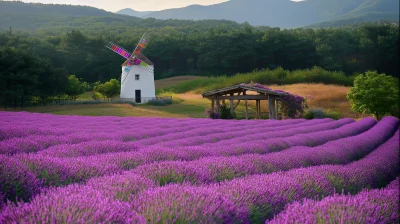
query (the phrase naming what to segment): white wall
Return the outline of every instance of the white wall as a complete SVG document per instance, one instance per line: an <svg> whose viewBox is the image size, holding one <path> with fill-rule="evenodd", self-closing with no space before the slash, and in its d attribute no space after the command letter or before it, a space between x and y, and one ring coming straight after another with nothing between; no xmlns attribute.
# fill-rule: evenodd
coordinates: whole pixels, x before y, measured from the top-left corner
<svg viewBox="0 0 400 224"><path fill-rule="evenodd" d="M141 90L141 96L142 98L151 97L155 98L155 91L154 72L151 72L147 70L142 66L138 66L134 65L131 69L124 82L122 84L122 79L121 82L121 93L120 98L125 98L134 99L135 97L135 90ZM139 74L140 75L140 79L139 80L135 80L135 74ZM126 66L122 66L122 72L124 71L125 67ZM146 99L142 99L143 102Z"/></svg>

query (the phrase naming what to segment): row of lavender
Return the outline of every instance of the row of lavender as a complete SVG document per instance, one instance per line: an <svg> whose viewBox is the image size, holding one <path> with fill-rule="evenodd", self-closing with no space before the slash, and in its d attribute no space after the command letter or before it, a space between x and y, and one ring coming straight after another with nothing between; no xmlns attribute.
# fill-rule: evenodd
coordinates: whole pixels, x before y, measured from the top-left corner
<svg viewBox="0 0 400 224"><path fill-rule="evenodd" d="M244 221L262 221L271 214L259 215L260 210L251 205L239 205L224 194L215 194L207 193L214 182L232 182L246 175L255 176L302 167L326 164L345 164L363 157L380 146L392 141L399 133L397 132L391 140L387 141L398 128L399 120L389 116L378 123L369 118L356 122L350 119L334 121L328 119L309 121L299 120L277 121L258 123L253 121L225 123L219 127L230 128L221 134L212 134L203 130L205 123L200 122L193 127L184 120L176 120L176 127L159 125L165 130L155 133L134 133L141 137L132 142L122 142L129 139L122 139L120 134L115 135L111 130L103 134L100 127L84 129L91 132L84 137L105 135L112 138L108 141L78 141L73 144L58 143L54 146L41 146L40 150L27 150L29 154L21 152L0 154L0 191L0 196L9 199L21 198L27 200L42 191L36 198L46 197L47 192L57 192L62 189L67 193L74 189L72 194L79 200L83 188L97 195L99 200L104 202L122 206L115 214L123 214L127 217L132 216L133 220L149 219L152 213L146 214L133 206L133 196L146 189L164 189L164 193L158 196L175 198L177 195L166 193L176 188L188 190L188 197L192 198L192 188L205 198L217 198L230 201L235 214L243 214L238 219ZM32 116L32 121L22 121L17 125L0 128L0 136L8 136L4 130L16 131L19 124L22 133L20 137L3 137L2 143L18 142L31 136L21 137L29 129L26 124L35 122ZM45 126L42 121L42 131L47 130L51 134L31 133L33 137L54 137L50 126ZM71 185L65 188L46 190L47 186L67 185L76 182L87 181L86 185ZM84 119L78 117L81 122L74 127L67 125L69 130L83 127ZM0 123L7 124L15 113L5 119L0 119ZM225 212L219 212L218 205L222 201L217 201L215 213L224 216ZM164 188L156 188L169 183L186 183L182 185L170 185ZM55 125L57 117L51 115L49 124ZM160 217L160 221L169 221L169 211L165 218ZM138 119L138 123L144 127L149 124ZM128 213L121 213L127 206L131 208ZM93 218L94 214L87 212L87 219ZM194 213L202 213L201 208L196 208ZM70 135L63 140L71 136L65 129L63 134ZM382 185L391 178L388 178L378 185ZM189 186L191 184L201 185L199 187ZM247 132L242 131L243 127L248 128ZM109 122L106 129L113 126ZM196 129L189 131L188 126ZM173 124L174 120L165 120ZM108 123L101 118L100 122ZM77 133L84 134L80 129ZM89 118L92 122L97 119ZM151 207L151 211L157 208Z"/></svg>
<svg viewBox="0 0 400 224"><path fill-rule="evenodd" d="M39 116L37 122L42 123L42 127L39 131L33 132L32 129L27 127L32 123L24 124L1 125L0 134L4 138L0 143L0 154L6 154L10 155L25 152L37 152L56 145L67 146L71 144L96 140L101 141L109 140L118 143L129 142L134 141L134 144L127 144L127 146L134 148L142 147L179 139L185 136L186 146L188 141L194 138L201 138L206 139L210 142L215 142L221 139L250 136L256 133L277 131L292 128L302 129L302 127L327 122L333 123L328 119L314 121L296 120L289 120L282 122L269 122L265 124L254 124L247 122L238 126L235 122L222 125L217 122L215 123L203 122L201 120L187 119L185 123L177 119L175 123L168 121L170 125L165 128L165 121L158 119L151 119L151 124L146 123L137 118L138 123L129 127L121 128L119 123L110 123L92 129L87 121L79 119L75 121L66 120L75 124L75 126L68 123L54 131L54 124L49 121L45 127L47 117L43 117ZM353 122L351 119L345 119L337 125L339 126L346 123ZM136 119L126 119L130 122ZM5 117L8 120L13 118ZM16 137L11 137L12 133ZM194 145L199 144L196 141ZM19 131L24 133L17 133Z"/></svg>
<svg viewBox="0 0 400 224"><path fill-rule="evenodd" d="M265 223L268 224L293 223L303 223L307 224L320 223L398 223L400 222L399 213L397 213L395 209L399 209L400 187L400 179L398 178L384 189L369 190L365 190L355 196L349 195L336 195L327 197L320 201L308 199L301 202L296 202L288 206L287 209L272 220Z"/></svg>
<svg viewBox="0 0 400 224"><path fill-rule="evenodd" d="M343 193L358 193L364 188L379 188L395 178L399 173L399 130L391 138L364 158L346 165L326 165L295 169L289 171L270 174L252 175L216 184L193 186L186 184L158 187L151 181L131 171L120 174L91 179L84 185L71 185L66 187L51 189L37 196L29 203L9 204L2 211L0 215L0 222L65 222L84 223L88 222L155 223L190 223L194 222L213 223L259 223L271 218L283 211L288 204L308 198L322 197L336 194L335 190L343 189ZM371 202L371 206L364 203L364 207L354 208L361 215L360 220L373 220L377 223L395 223L399 221L398 210L398 204L387 196L398 196L398 189L391 191L396 185L395 181L386 189L391 192L379 194L361 192L354 200ZM305 221L311 222L316 218L337 211L344 213L338 208L331 210L323 205L332 198L327 198L320 202L312 203L306 201L304 206L321 207L322 212L318 213L313 210L308 213ZM298 216L298 211L292 208L298 204L293 204L271 221L279 224ZM336 203L353 203L350 201L342 201L338 198ZM341 210L350 208L346 206Z"/></svg>
<svg viewBox="0 0 400 224"><path fill-rule="evenodd" d="M20 189L17 195L12 186L8 186L7 198L12 199L18 197L27 200L33 195L38 193L45 186L58 186L87 180L91 178L119 172L136 167L135 172L142 175L150 177L162 185L173 182L182 182L189 181L193 183L204 183L220 181L250 174L265 173L305 166L334 163L346 163L361 157L368 153L391 136L398 125L398 120L389 116L376 125L374 119L365 119L359 122L353 122L336 129L320 131L317 136L313 133L296 135L282 138L276 138L272 140L264 139L264 144L249 144L244 148L237 150L232 147L192 147L186 148L148 147L138 151L119 153L110 153L93 156L86 156L59 158L54 156L61 151L54 150L53 154L47 155L51 150L45 150L36 154L21 154L11 157L0 157L4 164L8 164L6 174L15 173L19 175L4 175L8 178L3 183L14 183ZM299 147L289 147L309 144L310 140L319 144L326 143L318 147L303 147L305 152L298 156L292 155ZM74 152L74 149L81 149L84 153L88 148L83 148L81 143L62 150L62 153ZM343 142L351 142L340 150L333 151L329 160L327 156L332 147L336 147ZM159 163L168 160L182 160L194 162L173 162ZM332 125L337 126L339 122L328 122L323 126ZM283 152L269 155L268 152L284 150ZM365 148L365 142L360 140L366 138L369 142ZM320 124L309 128L323 128ZM334 141L329 140L352 136ZM290 129L281 132L291 133ZM215 156L224 156L227 158L220 158ZM274 135L281 135L279 131ZM259 154L247 155L250 153L257 153ZM150 165L137 167L144 164ZM101 144L95 146L101 148ZM258 155L268 153L264 156ZM116 149L119 144L115 144Z"/></svg>

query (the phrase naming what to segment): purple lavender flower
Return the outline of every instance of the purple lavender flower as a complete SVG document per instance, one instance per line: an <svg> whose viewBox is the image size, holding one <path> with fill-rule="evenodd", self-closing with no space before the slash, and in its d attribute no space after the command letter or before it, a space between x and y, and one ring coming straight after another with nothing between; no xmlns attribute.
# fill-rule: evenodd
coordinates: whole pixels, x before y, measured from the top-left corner
<svg viewBox="0 0 400 224"><path fill-rule="evenodd" d="M318 201L307 199L301 202L296 202L288 206L288 208L270 221L267 221L266 224L295 223L350 223L399 223L400 221L398 200L400 195L398 188L395 189L387 188L386 189L366 190L354 196L350 195L337 195L329 196L320 201ZM398 184L399 179L395 180Z"/></svg>

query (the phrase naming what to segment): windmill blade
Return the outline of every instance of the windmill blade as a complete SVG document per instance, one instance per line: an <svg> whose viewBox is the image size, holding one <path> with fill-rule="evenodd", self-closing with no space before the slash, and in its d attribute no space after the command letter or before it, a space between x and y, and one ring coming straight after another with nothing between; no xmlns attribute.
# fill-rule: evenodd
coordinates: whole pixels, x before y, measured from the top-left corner
<svg viewBox="0 0 400 224"><path fill-rule="evenodd" d="M109 42L106 46L106 47L115 52L123 57L127 59L131 57L131 53L118 45L112 42Z"/></svg>
<svg viewBox="0 0 400 224"><path fill-rule="evenodd" d="M138 44L135 49L133 53L133 55L137 55L143 51L147 46L151 39L150 40L150 35L146 33L144 33Z"/></svg>

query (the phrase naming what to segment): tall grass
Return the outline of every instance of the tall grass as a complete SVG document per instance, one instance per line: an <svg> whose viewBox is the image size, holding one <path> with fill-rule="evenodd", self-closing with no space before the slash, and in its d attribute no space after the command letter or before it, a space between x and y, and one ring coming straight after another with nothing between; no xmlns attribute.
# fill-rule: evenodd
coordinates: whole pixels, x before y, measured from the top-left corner
<svg viewBox="0 0 400 224"><path fill-rule="evenodd" d="M281 85L285 84L308 83L314 83L333 84L347 86L351 86L354 80L354 76L346 76L343 72L335 71L327 71L318 67L314 67L311 69L288 71L280 68L273 70L268 69L256 70L250 73L240 73L230 77L224 76L213 77L190 80L164 89L159 90L160 92L167 91L177 93L183 93L191 91L195 91L197 93L225 87L243 83L248 83L251 81L269 85L274 84Z"/></svg>

